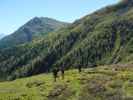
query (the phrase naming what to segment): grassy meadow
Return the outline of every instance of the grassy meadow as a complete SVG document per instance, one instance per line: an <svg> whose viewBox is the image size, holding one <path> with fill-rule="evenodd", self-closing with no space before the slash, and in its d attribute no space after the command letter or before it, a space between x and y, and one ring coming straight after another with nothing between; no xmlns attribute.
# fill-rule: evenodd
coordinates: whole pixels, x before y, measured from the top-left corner
<svg viewBox="0 0 133 100"><path fill-rule="evenodd" d="M116 65L113 65L109 66L101 66L94 68L84 69L83 68L81 73L78 73L78 70L75 69L66 71L65 74L65 78L63 81L62 79L60 75L59 74L60 77L58 77L57 82L56 81L55 83L53 78L52 73L47 74L43 74L26 78L19 79L12 81L1 82L0 85L0 100L133 100L133 66L131 65L122 66Z"/></svg>

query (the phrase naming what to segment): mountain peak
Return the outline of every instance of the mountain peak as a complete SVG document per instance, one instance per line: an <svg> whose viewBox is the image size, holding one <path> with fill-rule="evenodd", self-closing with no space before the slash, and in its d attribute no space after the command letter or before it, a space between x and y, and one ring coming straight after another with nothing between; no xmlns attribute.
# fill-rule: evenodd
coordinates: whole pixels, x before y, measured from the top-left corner
<svg viewBox="0 0 133 100"><path fill-rule="evenodd" d="M123 2L128 3L133 3L133 0L122 0Z"/></svg>
<svg viewBox="0 0 133 100"><path fill-rule="evenodd" d="M58 20L47 17L35 17L31 19L28 23L29 24L34 24L32 23L36 24L40 24L44 23L48 25L52 25L53 26L54 24L54 27L57 23L58 25L56 26L60 25L58 26L62 25L61 26L64 24L65 25L69 24L66 22L58 21Z"/></svg>
<svg viewBox="0 0 133 100"><path fill-rule="evenodd" d="M133 5L133 0L122 0L122 4L123 3L127 5Z"/></svg>
<svg viewBox="0 0 133 100"><path fill-rule="evenodd" d="M68 25L68 23L63 22L55 20L55 19L44 17L34 17L22 26L16 31L10 35L4 38L0 41L0 46L1 48L5 48L10 46L14 46L20 44L26 43L31 41L36 38L43 36L44 36L50 32L57 30L62 27L64 27ZM11 45L8 45L9 44Z"/></svg>

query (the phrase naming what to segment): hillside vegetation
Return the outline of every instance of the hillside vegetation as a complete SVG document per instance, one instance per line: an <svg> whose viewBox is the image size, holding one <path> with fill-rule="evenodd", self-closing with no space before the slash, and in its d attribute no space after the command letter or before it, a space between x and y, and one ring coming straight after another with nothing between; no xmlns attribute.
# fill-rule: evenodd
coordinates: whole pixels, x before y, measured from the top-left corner
<svg viewBox="0 0 133 100"><path fill-rule="evenodd" d="M42 73L44 72L48 72L55 67L65 67L65 69L74 68L79 66L86 67L93 67L99 65L109 64L124 63L133 63L133 9L133 5L132 1L127 3L119 3L115 5L109 6L105 8L99 10L76 21L70 25L59 30L55 32L49 33L48 35L37 40L32 41L31 43L20 45L17 46L12 48L8 48L0 50L0 72L1 80L10 80L15 79L21 77L29 76Z"/></svg>
<svg viewBox="0 0 133 100"><path fill-rule="evenodd" d="M101 66L94 68L84 69L80 74L76 69L74 70L70 70L65 72L65 79L63 80L59 77L57 82L55 82L51 73L34 76L27 78L18 79L10 82L4 82L0 83L0 100L133 100L133 65L113 65L109 66Z"/></svg>

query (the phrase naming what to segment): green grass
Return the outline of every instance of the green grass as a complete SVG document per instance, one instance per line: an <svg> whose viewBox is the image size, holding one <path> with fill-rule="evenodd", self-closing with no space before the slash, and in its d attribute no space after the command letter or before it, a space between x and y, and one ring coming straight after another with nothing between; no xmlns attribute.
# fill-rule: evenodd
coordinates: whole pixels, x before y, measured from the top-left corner
<svg viewBox="0 0 133 100"><path fill-rule="evenodd" d="M57 82L54 82L52 74L43 74L26 78L19 79L12 81L1 82L0 85L0 100L133 100L133 68L128 66L124 67L118 67L115 65L112 66L102 66L95 68L85 69L80 73L77 72L79 71L75 69L73 70L69 70L65 72L65 78L63 81L60 76L59 78L58 76Z"/></svg>

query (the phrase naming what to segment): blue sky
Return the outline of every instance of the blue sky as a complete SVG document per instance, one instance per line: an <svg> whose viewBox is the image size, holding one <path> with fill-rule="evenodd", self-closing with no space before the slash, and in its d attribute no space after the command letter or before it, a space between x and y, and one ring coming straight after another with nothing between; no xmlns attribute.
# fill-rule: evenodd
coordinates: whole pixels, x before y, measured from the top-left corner
<svg viewBox="0 0 133 100"><path fill-rule="evenodd" d="M0 0L0 33L10 34L16 30L26 22L32 18L36 16L41 17L48 17L63 21L69 22L73 22L74 20L78 19L83 16L93 12L94 11L108 5L113 4L119 1L120 0Z"/></svg>

